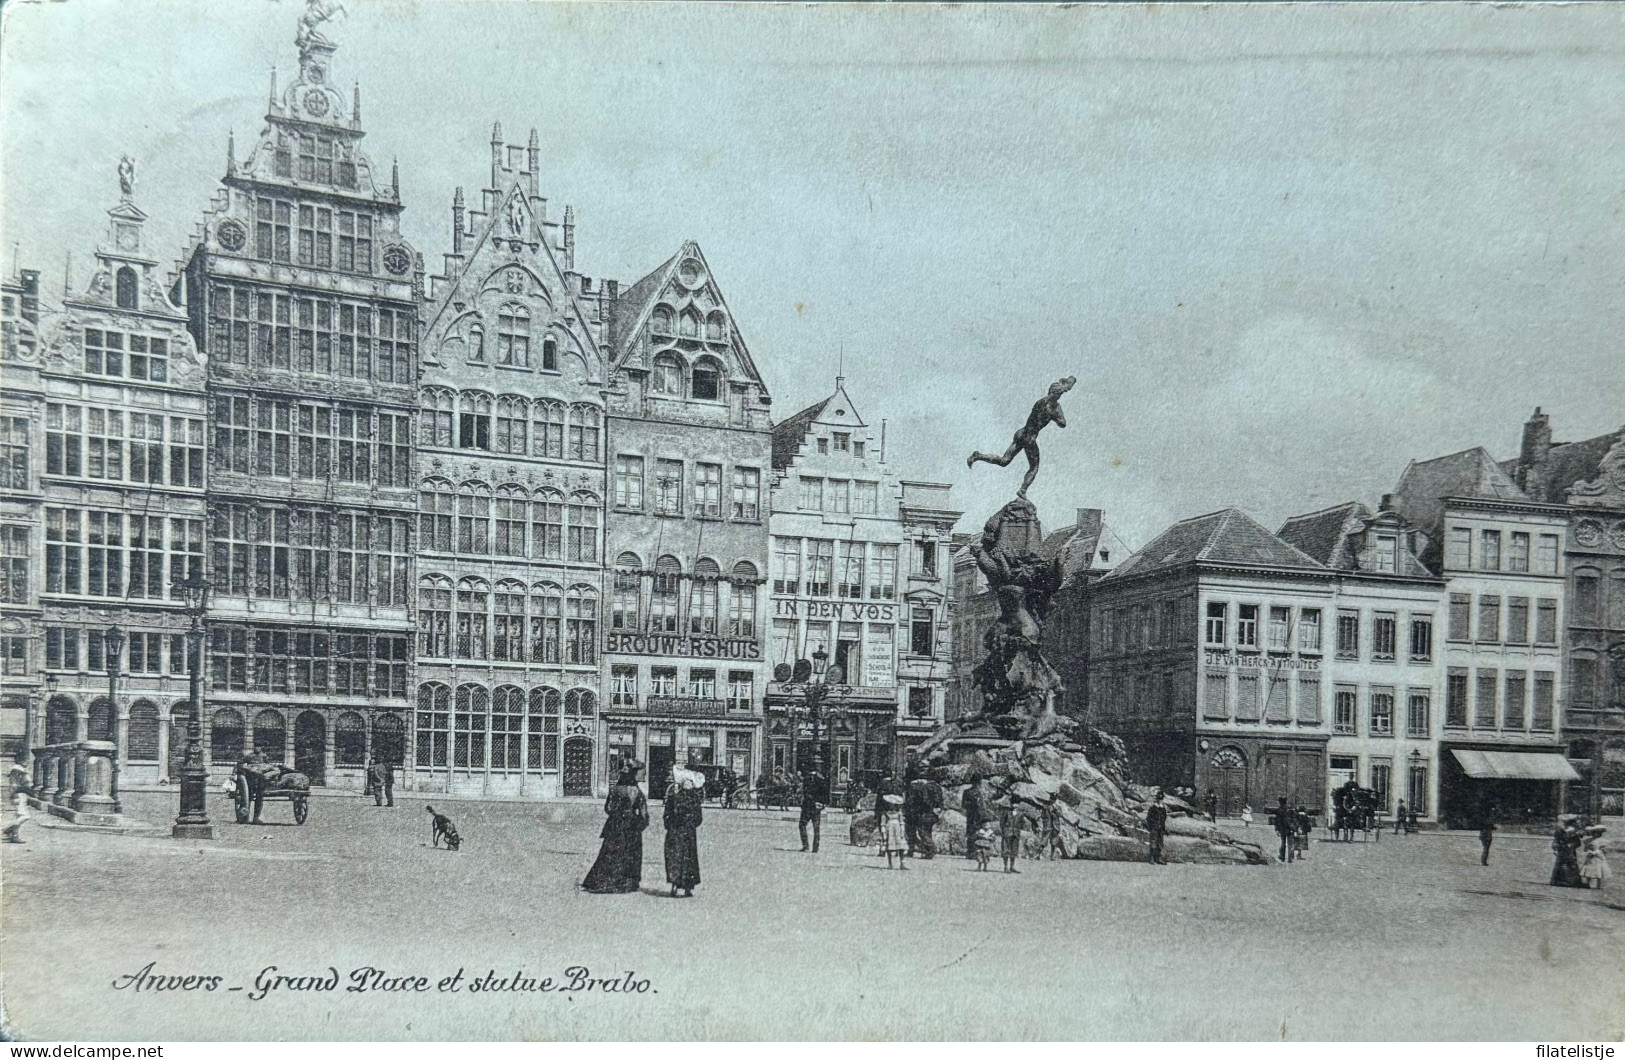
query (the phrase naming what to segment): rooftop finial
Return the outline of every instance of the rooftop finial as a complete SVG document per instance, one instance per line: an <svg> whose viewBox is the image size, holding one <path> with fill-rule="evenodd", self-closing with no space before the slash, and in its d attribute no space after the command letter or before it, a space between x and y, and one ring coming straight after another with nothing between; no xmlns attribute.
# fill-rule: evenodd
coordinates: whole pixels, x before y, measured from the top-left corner
<svg viewBox="0 0 1625 1060"><path fill-rule="evenodd" d="M464 194L462 186L455 187L453 206L461 209L464 205Z"/></svg>
<svg viewBox="0 0 1625 1060"><path fill-rule="evenodd" d="M494 121L492 129L492 144L498 144L503 142L503 136L500 121Z"/></svg>
<svg viewBox="0 0 1625 1060"><path fill-rule="evenodd" d="M399 200L399 178L398 159L392 160L391 183L393 199Z"/></svg>
<svg viewBox="0 0 1625 1060"><path fill-rule="evenodd" d="M528 145L531 150L535 150L539 149L539 138L537 129L533 126L530 130Z"/></svg>
<svg viewBox="0 0 1625 1060"><path fill-rule="evenodd" d="M236 171L235 158L234 129L228 132L227 176L235 175Z"/></svg>
<svg viewBox="0 0 1625 1060"><path fill-rule="evenodd" d="M354 83L353 93L352 122L358 124L361 120L361 95L358 81Z"/></svg>
<svg viewBox="0 0 1625 1060"><path fill-rule="evenodd" d="M269 95L268 97L270 105L274 107L277 103L277 67L273 64L270 69L269 80Z"/></svg>

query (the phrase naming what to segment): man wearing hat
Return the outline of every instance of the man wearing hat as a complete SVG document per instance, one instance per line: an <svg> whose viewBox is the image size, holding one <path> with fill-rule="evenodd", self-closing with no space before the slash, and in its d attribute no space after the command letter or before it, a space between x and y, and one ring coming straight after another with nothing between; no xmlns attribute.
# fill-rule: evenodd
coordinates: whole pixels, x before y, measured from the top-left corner
<svg viewBox="0 0 1625 1060"><path fill-rule="evenodd" d="M803 852L808 851L808 825L812 827L811 852L818 852L821 832L822 813L829 800L830 793L828 776L824 773L822 756L814 758L814 766L803 773L800 813L798 827Z"/></svg>
<svg viewBox="0 0 1625 1060"><path fill-rule="evenodd" d="M1284 863L1289 863L1294 859L1296 852L1295 834L1297 829L1297 816L1288 804L1287 796L1279 796L1277 807L1274 812L1274 827L1280 839L1280 848L1279 859Z"/></svg>
<svg viewBox="0 0 1625 1060"><path fill-rule="evenodd" d="M1146 826L1149 836L1149 861L1153 864L1167 864L1163 854L1163 845L1167 830L1167 810L1164 800L1164 793L1159 788L1146 814Z"/></svg>

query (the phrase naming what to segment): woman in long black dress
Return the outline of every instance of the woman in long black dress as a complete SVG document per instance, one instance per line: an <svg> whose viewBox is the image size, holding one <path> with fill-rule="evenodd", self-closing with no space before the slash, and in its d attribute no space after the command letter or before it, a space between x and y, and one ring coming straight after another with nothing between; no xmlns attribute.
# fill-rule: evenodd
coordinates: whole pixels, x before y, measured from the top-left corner
<svg viewBox="0 0 1625 1060"><path fill-rule="evenodd" d="M690 896L701 881L697 845L697 829L702 822L702 793L690 779L684 779L665 801L663 816L665 830L664 851L666 875L674 898L681 891Z"/></svg>
<svg viewBox="0 0 1625 1060"><path fill-rule="evenodd" d="M642 834L648 825L647 801L637 782L640 765L630 761L623 768L605 803L606 822L601 832L602 844L597 858L582 884L583 889L592 893L613 894L636 892L640 887L643 861Z"/></svg>
<svg viewBox="0 0 1625 1060"><path fill-rule="evenodd" d="M1579 860L1579 851L1584 838L1577 815L1565 815L1560 818L1554 834L1552 847L1555 857L1551 881L1551 886L1580 887L1586 886L1580 875Z"/></svg>

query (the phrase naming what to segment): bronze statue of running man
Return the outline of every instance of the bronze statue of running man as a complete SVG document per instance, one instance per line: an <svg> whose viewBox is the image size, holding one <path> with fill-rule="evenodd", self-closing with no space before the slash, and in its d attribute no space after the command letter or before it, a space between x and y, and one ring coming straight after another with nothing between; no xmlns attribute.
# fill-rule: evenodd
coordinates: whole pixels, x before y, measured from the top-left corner
<svg viewBox="0 0 1625 1060"><path fill-rule="evenodd" d="M974 452L967 458L967 468L979 461L1007 467L1018 453L1024 452L1028 460L1028 467L1017 496L1024 498L1038 471L1040 460L1040 452L1037 442L1040 431L1051 422L1065 429L1066 421L1060 406L1060 397L1075 386L1075 377L1068 376L1058 380L1050 386L1045 396L1034 404L1025 424L1016 432L1010 445L1002 455Z"/></svg>

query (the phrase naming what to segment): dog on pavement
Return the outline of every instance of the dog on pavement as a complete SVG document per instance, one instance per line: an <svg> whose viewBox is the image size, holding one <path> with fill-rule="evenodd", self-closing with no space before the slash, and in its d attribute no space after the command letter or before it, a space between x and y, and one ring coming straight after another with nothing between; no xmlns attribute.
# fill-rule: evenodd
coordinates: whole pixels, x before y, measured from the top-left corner
<svg viewBox="0 0 1625 1060"><path fill-rule="evenodd" d="M426 806L427 812L431 815L433 831L432 835L433 845L438 847L443 838L448 850L459 851L461 842L459 833L450 818L443 814L436 812L432 806Z"/></svg>

